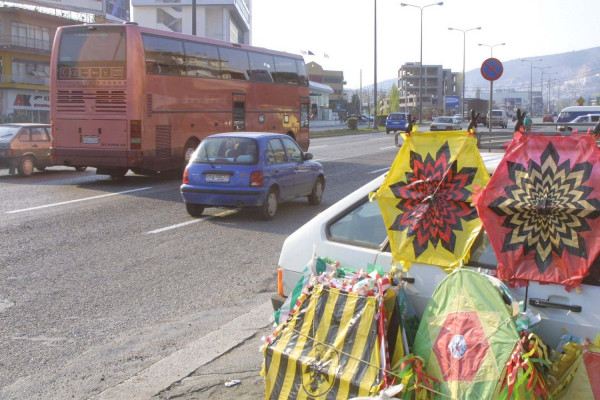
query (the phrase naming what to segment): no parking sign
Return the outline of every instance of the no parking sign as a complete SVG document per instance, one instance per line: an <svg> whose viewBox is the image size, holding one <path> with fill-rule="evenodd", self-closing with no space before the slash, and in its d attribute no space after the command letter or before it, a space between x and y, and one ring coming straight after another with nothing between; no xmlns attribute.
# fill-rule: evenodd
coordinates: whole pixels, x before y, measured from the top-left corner
<svg viewBox="0 0 600 400"><path fill-rule="evenodd" d="M502 76L503 72L503 65L498 59L494 58L487 58L483 63L481 67L481 73L484 79L490 81L494 81L498 79Z"/></svg>

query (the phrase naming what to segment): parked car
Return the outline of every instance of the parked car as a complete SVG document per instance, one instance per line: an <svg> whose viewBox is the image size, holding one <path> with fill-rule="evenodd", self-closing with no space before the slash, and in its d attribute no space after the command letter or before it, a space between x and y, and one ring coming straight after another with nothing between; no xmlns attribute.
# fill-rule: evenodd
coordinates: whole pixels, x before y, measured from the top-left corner
<svg viewBox="0 0 600 400"><path fill-rule="evenodd" d="M553 123L554 121L554 116L553 114L547 113L548 114L544 114L542 118L542 122L548 122Z"/></svg>
<svg viewBox="0 0 600 400"><path fill-rule="evenodd" d="M433 121L430 126L430 131L446 131L461 130L462 128L460 123L455 118L447 116L439 116L441 117L436 117Z"/></svg>
<svg viewBox="0 0 600 400"><path fill-rule="evenodd" d="M367 121L371 121L371 123L374 119L375 118L371 115L367 114L361 114L362 120Z"/></svg>
<svg viewBox="0 0 600 400"><path fill-rule="evenodd" d="M386 134L389 134L391 132L402 131L406 129L407 121L407 115L404 113L390 113L386 119Z"/></svg>
<svg viewBox="0 0 600 400"><path fill-rule="evenodd" d="M323 195L326 180L321 163L311 161L312 154L303 152L298 144L288 135L270 133L232 132L209 136L203 141L193 154L183 174L183 182L180 189L188 213L194 217L200 217L206 207L256 207L260 216L266 220L272 219L275 215L280 202L307 196L309 204L316 205L320 203Z"/></svg>
<svg viewBox="0 0 600 400"><path fill-rule="evenodd" d="M27 123L13 123L9 124L0 124L0 168L8 168L13 171L15 168L19 175L27 177L32 175L35 169L43 172L47 167L52 165L52 160L50 154L50 149L52 140L51 135L51 125L47 124ZM88 167L82 166L75 166L76 171L84 171Z"/></svg>
<svg viewBox="0 0 600 400"><path fill-rule="evenodd" d="M273 308L278 308L300 280L303 272L313 253L313 246L317 256L328 258L344 267L360 269L372 264L380 266L388 272L392 265L392 256L385 226L378 203L369 201L369 194L378 190L384 179L382 175L348 195L316 216L289 236L284 242L278 262L281 292L272 294ZM600 315L597 311L597 305L600 300L600 278L586 278L579 290L566 291L562 285L530 282L528 287L511 288L512 295L535 315L539 314L542 319L535 332L552 348L556 347L565 331L576 337L595 337L600 326ZM413 263L409 271L402 274L407 284L407 293L418 315L422 316L426 305L436 287L448 275L439 266ZM497 266L497 260L483 229L471 250L471 257L466 267L476 269L493 274ZM503 154L486 153L481 155L489 172L493 172Z"/></svg>

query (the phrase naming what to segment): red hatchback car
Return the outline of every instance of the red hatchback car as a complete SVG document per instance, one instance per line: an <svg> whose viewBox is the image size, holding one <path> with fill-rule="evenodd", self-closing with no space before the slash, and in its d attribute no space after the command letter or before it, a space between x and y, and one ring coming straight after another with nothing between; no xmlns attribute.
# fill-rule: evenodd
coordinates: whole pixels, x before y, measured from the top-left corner
<svg viewBox="0 0 600 400"><path fill-rule="evenodd" d="M548 122L553 123L554 121L554 115L552 114L544 114L543 117L543 121L541 122Z"/></svg>

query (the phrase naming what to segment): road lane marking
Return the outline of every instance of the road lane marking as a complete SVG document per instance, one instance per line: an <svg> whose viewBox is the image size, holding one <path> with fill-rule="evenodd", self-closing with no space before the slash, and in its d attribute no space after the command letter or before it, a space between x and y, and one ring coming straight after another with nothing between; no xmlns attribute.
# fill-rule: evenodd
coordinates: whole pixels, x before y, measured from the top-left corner
<svg viewBox="0 0 600 400"><path fill-rule="evenodd" d="M389 147L380 148L380 150L386 150L392 148L397 148L397 146L387 146Z"/></svg>
<svg viewBox="0 0 600 400"><path fill-rule="evenodd" d="M91 200L113 196L123 194L131 193L146 190L153 188L154 187L145 187L141 188L135 189L125 191L107 194L78 199L57 203L50 204L23 209L10 211L5 212L8 214L11 214L29 211L58 206L79 202Z"/></svg>
<svg viewBox="0 0 600 400"><path fill-rule="evenodd" d="M232 214L236 212L236 210L228 210L212 215L210 215L196 219L177 224L165 227L150 231L144 233L147 234L154 234L163 232L175 229L196 223L204 221L211 219L215 217L221 217L226 216Z"/></svg>
<svg viewBox="0 0 600 400"><path fill-rule="evenodd" d="M309 149L310 150L317 148L327 147L330 145L319 145L317 146L310 146Z"/></svg>
<svg viewBox="0 0 600 400"><path fill-rule="evenodd" d="M369 174L380 173L378 172L386 171L390 169L391 168L388 167L384 168L376 170L369 172Z"/></svg>

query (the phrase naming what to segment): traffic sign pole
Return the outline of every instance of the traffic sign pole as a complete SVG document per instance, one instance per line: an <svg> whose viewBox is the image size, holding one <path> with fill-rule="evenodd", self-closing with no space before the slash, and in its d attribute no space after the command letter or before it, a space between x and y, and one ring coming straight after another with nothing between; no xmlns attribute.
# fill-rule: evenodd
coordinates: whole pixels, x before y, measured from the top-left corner
<svg viewBox="0 0 600 400"><path fill-rule="evenodd" d="M492 112L493 90L493 82L501 77L503 73L503 65L498 59L494 58L487 58L483 63L480 70L482 75L484 79L490 81L490 88L489 105L487 122L488 122L489 131L491 134L492 128Z"/></svg>

